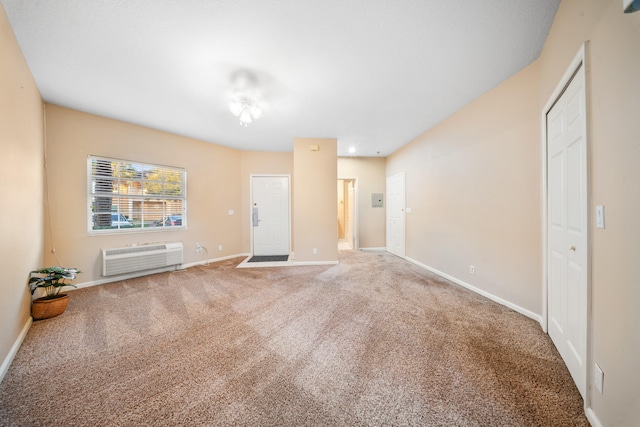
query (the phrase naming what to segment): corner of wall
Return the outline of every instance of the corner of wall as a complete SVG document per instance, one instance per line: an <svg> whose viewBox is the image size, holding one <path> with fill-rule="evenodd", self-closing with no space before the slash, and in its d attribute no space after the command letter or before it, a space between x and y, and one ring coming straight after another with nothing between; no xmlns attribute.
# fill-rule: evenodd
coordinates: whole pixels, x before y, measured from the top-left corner
<svg viewBox="0 0 640 427"><path fill-rule="evenodd" d="M3 7L0 5L0 57L3 69L0 79L0 141L2 141L3 157L12 161L5 162L0 170L0 204L3 208L3 215L12 220L0 222L0 234L4 243L0 246L0 267L3 272L3 279L0 283L0 291L4 297L0 299L0 360L3 360L2 375L6 371L30 324L30 306L31 298L27 284L28 273L41 265L43 257L44 215L44 175L43 168L44 146L44 132L43 103L38 89L14 35Z"/></svg>
<svg viewBox="0 0 640 427"><path fill-rule="evenodd" d="M296 262L328 262L337 261L338 257L336 204L337 200L337 139L295 138L294 144L293 206L294 214L293 242L295 249Z"/></svg>

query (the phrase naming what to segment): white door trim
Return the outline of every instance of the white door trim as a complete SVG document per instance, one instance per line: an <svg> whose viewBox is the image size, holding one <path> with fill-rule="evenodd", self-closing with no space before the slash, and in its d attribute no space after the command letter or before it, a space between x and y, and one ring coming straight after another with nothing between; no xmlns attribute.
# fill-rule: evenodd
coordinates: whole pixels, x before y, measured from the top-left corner
<svg viewBox="0 0 640 427"><path fill-rule="evenodd" d="M587 54L589 46L588 40L580 48L568 67L542 110L541 115L542 192L542 259L543 263L542 274L542 321L541 325L544 332L548 334L548 297L549 293L548 272L548 189L547 138L547 115L564 92L576 72L580 67L584 67L585 114L587 122L585 128L586 151L587 197L587 268L587 288L586 327L585 335L586 339L586 351L585 376L587 380L584 403L586 408L590 408L591 402L591 392L592 376L589 368L592 364L591 337L592 330L591 283L592 276L591 265L592 242L591 223L591 182L590 159L591 146L590 141L590 115L589 81L590 71Z"/></svg>
<svg viewBox="0 0 640 427"><path fill-rule="evenodd" d="M354 199L353 216L354 214L353 223L353 229L355 244L354 250L359 250L360 245L359 244L359 206L358 200L359 196L358 187L358 182L359 182L357 177L348 177L338 176L337 180L349 181L350 180L354 181Z"/></svg>
<svg viewBox="0 0 640 427"><path fill-rule="evenodd" d="M386 216L385 220L386 230L386 246L384 250L402 258L406 258L406 220L405 216L406 198L406 175L404 170L402 172L386 177L385 187L386 201ZM402 241L397 253L391 250L390 251L389 238L389 213L391 197L389 195L389 180L399 178L400 178L402 183L402 194L401 213L400 217L402 222Z"/></svg>
<svg viewBox="0 0 640 427"><path fill-rule="evenodd" d="M249 184L250 186L249 191L250 201L249 205L248 224L250 231L250 254L253 255L254 249L254 240L252 215L253 199L253 177L286 177L289 183L288 188L288 210L289 246L289 254L291 254L292 242L292 221L291 214L292 210L291 207L292 203L291 196L291 174L250 174Z"/></svg>

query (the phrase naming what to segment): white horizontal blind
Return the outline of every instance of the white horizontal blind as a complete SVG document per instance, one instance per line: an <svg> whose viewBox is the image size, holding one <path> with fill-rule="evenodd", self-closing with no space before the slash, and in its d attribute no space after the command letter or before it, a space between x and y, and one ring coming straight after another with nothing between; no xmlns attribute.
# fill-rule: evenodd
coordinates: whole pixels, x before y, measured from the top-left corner
<svg viewBox="0 0 640 427"><path fill-rule="evenodd" d="M90 234L151 230L182 229L186 228L186 170L181 168L128 161L93 156L89 156L87 164L88 212L88 230Z"/></svg>

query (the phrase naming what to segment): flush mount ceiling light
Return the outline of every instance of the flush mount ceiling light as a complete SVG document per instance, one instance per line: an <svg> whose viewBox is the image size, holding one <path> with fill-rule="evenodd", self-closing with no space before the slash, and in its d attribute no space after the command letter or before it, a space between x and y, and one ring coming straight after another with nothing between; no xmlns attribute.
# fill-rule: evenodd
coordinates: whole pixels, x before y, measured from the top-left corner
<svg viewBox="0 0 640 427"><path fill-rule="evenodd" d="M233 115L238 117L241 126L247 127L249 123L261 117L262 113L262 108L259 96L257 90L257 79L251 74L245 71L235 73L232 77L232 82L234 87L234 91L229 102L229 108Z"/></svg>

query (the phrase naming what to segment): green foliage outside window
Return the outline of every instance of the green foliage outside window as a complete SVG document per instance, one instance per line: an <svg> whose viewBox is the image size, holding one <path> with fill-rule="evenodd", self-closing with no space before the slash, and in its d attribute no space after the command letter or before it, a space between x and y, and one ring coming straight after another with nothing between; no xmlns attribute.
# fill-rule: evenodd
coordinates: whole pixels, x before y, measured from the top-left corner
<svg viewBox="0 0 640 427"><path fill-rule="evenodd" d="M89 233L95 232L148 229L158 230L168 228L186 228L186 171L180 168L95 157L90 157L88 161L88 197Z"/></svg>

